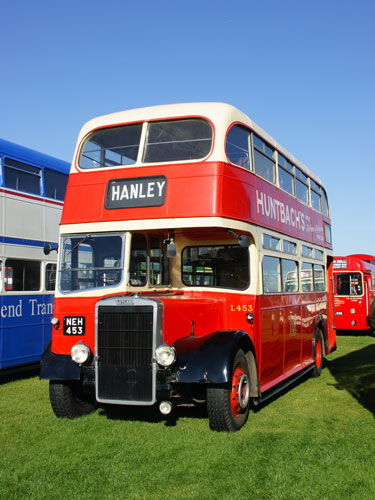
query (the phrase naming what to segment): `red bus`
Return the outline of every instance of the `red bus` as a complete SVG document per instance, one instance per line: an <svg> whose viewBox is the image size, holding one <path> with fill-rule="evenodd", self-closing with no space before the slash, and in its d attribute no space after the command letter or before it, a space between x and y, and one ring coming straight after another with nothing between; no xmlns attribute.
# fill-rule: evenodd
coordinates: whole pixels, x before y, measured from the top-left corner
<svg viewBox="0 0 375 500"><path fill-rule="evenodd" d="M44 354L40 378L50 379L50 401L56 416L73 418L94 410L96 404L158 406L162 414L168 415L175 405L206 401L210 428L219 431L239 430L247 419L251 401L259 403L306 373L320 374L324 356L336 348L332 316L333 300L329 300L329 274L332 264L331 230L326 193L321 181L243 113L230 105L217 103L195 103L142 108L99 117L87 123L80 132L69 179L60 228L58 275L55 299L52 343Z"/></svg>
<svg viewBox="0 0 375 500"><path fill-rule="evenodd" d="M344 257L334 257L333 265L334 287L334 293L335 325L337 330L372 330L369 316L370 308L375 296L375 257L367 254L354 254Z"/></svg>

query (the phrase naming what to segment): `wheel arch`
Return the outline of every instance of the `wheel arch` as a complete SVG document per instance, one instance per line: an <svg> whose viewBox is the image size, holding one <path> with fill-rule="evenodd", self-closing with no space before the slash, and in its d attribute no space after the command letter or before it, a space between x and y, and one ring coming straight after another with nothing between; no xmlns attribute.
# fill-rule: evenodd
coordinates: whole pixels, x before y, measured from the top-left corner
<svg viewBox="0 0 375 500"><path fill-rule="evenodd" d="M176 376L179 383L187 383L225 384L230 382L233 365L236 353L242 349L246 357L249 367L251 383L250 389L252 398L259 396L259 382L255 348L251 338L246 331L238 330L227 330L214 332L204 337L196 337L190 336L179 340L173 345L176 350L177 358Z"/></svg>

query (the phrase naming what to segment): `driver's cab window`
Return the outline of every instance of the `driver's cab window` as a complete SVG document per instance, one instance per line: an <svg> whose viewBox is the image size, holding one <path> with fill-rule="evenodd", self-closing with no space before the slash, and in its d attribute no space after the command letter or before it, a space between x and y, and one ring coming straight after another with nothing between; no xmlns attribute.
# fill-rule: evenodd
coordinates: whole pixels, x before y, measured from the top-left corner
<svg viewBox="0 0 375 500"><path fill-rule="evenodd" d="M150 287L169 285L167 250L166 245L167 239L167 235L163 236L159 235L145 235L137 233L132 235L130 262L129 271L129 284L132 286L145 286L147 282Z"/></svg>
<svg viewBox="0 0 375 500"><path fill-rule="evenodd" d="M147 279L147 240L145 236L141 234L133 234L131 242L131 254L130 259L129 280L129 284L133 286L145 286Z"/></svg>

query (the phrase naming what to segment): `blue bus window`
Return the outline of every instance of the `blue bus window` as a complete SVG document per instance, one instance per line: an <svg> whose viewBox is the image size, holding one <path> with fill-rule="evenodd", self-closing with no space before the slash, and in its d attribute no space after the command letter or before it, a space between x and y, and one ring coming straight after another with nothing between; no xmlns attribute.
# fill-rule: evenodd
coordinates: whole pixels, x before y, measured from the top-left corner
<svg viewBox="0 0 375 500"><path fill-rule="evenodd" d="M4 158L4 169L5 185L6 187L34 194L40 195L41 191L41 169L9 158Z"/></svg>
<svg viewBox="0 0 375 500"><path fill-rule="evenodd" d="M45 193L46 197L63 201L65 196L66 188L68 179L68 175L48 169L44 169L44 177Z"/></svg>

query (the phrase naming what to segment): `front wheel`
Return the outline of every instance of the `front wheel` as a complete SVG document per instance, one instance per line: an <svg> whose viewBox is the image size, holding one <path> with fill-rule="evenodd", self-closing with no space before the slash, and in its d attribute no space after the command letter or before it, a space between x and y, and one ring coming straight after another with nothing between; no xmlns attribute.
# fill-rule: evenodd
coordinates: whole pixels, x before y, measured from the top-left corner
<svg viewBox="0 0 375 500"><path fill-rule="evenodd" d="M315 333L314 340L313 350L314 354L314 358L313 377L319 377L321 373L323 367L324 345L324 340L322 331L318 328Z"/></svg>
<svg viewBox="0 0 375 500"><path fill-rule="evenodd" d="M248 417L250 398L250 380L248 364L244 352L240 349L236 354L233 365L230 387L226 388L220 387L207 388L207 410L211 430L232 432L237 431L244 425Z"/></svg>
<svg viewBox="0 0 375 500"><path fill-rule="evenodd" d="M59 381L51 380L49 387L50 402L54 412L57 417L64 418L64 417L73 419L93 412L95 408L95 403L88 398L83 389L81 381Z"/></svg>

